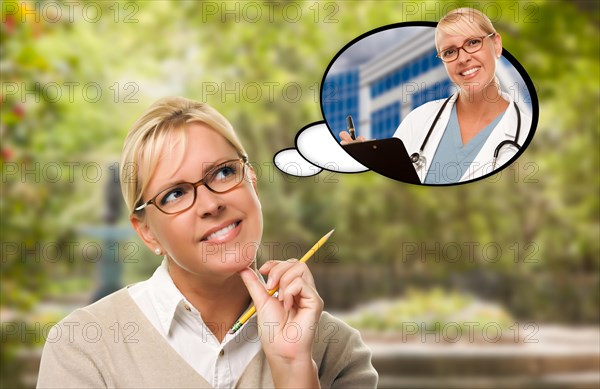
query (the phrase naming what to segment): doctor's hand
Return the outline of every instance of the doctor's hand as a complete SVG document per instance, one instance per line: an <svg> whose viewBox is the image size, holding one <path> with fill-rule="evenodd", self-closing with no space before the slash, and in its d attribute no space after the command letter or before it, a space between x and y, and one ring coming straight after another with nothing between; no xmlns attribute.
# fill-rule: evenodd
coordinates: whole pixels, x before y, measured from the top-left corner
<svg viewBox="0 0 600 389"><path fill-rule="evenodd" d="M268 261L259 270L260 274L268 275L267 287L259 280L257 274L248 267L239 273L249 292L257 311L257 321L260 328L262 346L272 371L275 387L319 387L317 368L312 356L312 346L323 307L323 301L317 293L313 277L307 265L295 259L285 261ZM278 297L269 296L267 290L279 287Z"/></svg>
<svg viewBox="0 0 600 389"><path fill-rule="evenodd" d="M350 132L344 131L340 131L339 135L341 139L341 145L352 144L350 143L360 142L367 141L365 140L367 139L362 136L358 136L355 141L352 138L349 133Z"/></svg>

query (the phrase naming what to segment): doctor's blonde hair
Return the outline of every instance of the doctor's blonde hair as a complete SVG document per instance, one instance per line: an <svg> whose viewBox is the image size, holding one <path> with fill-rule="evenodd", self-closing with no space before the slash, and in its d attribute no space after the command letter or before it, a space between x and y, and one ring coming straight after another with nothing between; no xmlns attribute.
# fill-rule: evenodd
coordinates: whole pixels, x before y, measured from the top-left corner
<svg viewBox="0 0 600 389"><path fill-rule="evenodd" d="M180 142L185 146L186 142L186 134L184 130L189 123L203 123L220 134L234 147L240 157L247 159L248 157L232 126L225 117L209 105L181 97L168 97L159 100L149 107L133 125L126 138L123 149L120 170L120 180L122 193L130 215L135 213L135 208L140 205L142 195L156 169L162 154L171 152L176 144ZM173 161L174 164L180 164L185 156L181 155L178 161Z"/></svg>
<svg viewBox="0 0 600 389"><path fill-rule="evenodd" d="M439 51L438 38L439 33L443 32L449 35L463 35L470 37L485 35L492 33L496 33L496 31L488 17L480 11L472 8L465 7L449 11L445 16L440 19L436 28L435 35L435 40L436 50Z"/></svg>

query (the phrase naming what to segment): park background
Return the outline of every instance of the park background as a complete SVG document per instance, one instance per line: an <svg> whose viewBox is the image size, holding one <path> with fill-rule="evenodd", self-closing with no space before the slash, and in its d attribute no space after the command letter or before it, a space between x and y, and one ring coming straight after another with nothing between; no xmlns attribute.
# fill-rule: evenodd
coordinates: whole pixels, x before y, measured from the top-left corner
<svg viewBox="0 0 600 389"><path fill-rule="evenodd" d="M160 262L130 231L125 211L106 202L126 131L146 107L161 96L181 95L209 103L225 115L235 127L257 170L265 223L261 260L298 257L331 228L337 229L326 252L310 264L328 311L337 312L358 327L373 347L384 386L408 385L403 376L420 387L492 387L509 383L526 387L595 385L599 360L598 351L600 230L599 201L600 16L596 1L454 2L345 1L341 2L116 2L14 2L2 2L0 65L2 80L1 113L1 242L2 387L32 387L35 383L39 351L50 326L78 306L86 305L102 287L114 287L146 279ZM540 102L539 124L531 145L513 165L489 178L472 184L447 187L421 187L396 182L372 173L343 175L330 172L307 178L288 177L275 168L271 159L278 150L292 146L296 132L310 122L322 120L319 91L324 70L338 51L352 39L379 26L406 21L437 21L446 12L462 4L480 9L491 18L506 47L529 73ZM534 359L531 371L492 359L467 359L486 347L499 358L505 350L514 350L513 361L524 361L518 347L539 346L547 340L549 350L574 345L555 359ZM447 332L474 322L502 332L502 339L479 331L473 340ZM446 349L460 344L471 347L459 365ZM433 343L438 347L424 358L422 352ZM115 283L101 284L102 272ZM476 373L462 366L477 362ZM549 351L533 349L535 358ZM377 348L391 343L394 350ZM552 381L560 373L566 381Z"/></svg>

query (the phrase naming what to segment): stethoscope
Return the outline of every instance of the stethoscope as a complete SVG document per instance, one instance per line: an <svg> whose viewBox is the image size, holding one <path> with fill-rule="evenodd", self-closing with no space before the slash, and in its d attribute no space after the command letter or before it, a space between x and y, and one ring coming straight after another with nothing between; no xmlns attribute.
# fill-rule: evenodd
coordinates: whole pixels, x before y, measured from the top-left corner
<svg viewBox="0 0 600 389"><path fill-rule="evenodd" d="M426 159L423 155L423 151L427 143L430 136L447 104L452 97L452 96L447 98L438 112L418 152L414 153L410 156L410 160L414 165L417 171L423 168L426 164ZM499 143L495 149L493 157L492 170L495 170L497 158L500 151L504 146L510 145L516 147L519 151L520 145L516 142L519 138L521 121L520 111L515 101L513 103L517 116L517 123L515 140L505 140Z"/></svg>

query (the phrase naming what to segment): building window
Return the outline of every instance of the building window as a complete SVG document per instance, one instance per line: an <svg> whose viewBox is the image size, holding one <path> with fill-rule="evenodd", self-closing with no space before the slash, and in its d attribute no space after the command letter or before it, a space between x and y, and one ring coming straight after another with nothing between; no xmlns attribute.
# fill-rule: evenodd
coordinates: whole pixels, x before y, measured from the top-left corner
<svg viewBox="0 0 600 389"><path fill-rule="evenodd" d="M374 139L382 139L391 137L400 123L400 102L396 102L371 113L371 137Z"/></svg>
<svg viewBox="0 0 600 389"><path fill-rule="evenodd" d="M347 130L347 123L346 118L349 114L353 117L356 130L358 135L360 133L359 124L359 70L351 71L332 75L328 75L324 83L321 97L324 117L333 133L339 140L338 133Z"/></svg>
<svg viewBox="0 0 600 389"><path fill-rule="evenodd" d="M437 66L442 66L440 61L437 61L436 57L437 53L434 49L419 57L414 59L403 66L383 76L376 80L371 84L370 91L371 98L375 98L421 75Z"/></svg>
<svg viewBox="0 0 600 389"><path fill-rule="evenodd" d="M449 96L453 93L453 88L454 84L448 79L436 83L429 87L421 90L413 96L412 101L412 109L414 109L429 101L445 98Z"/></svg>

